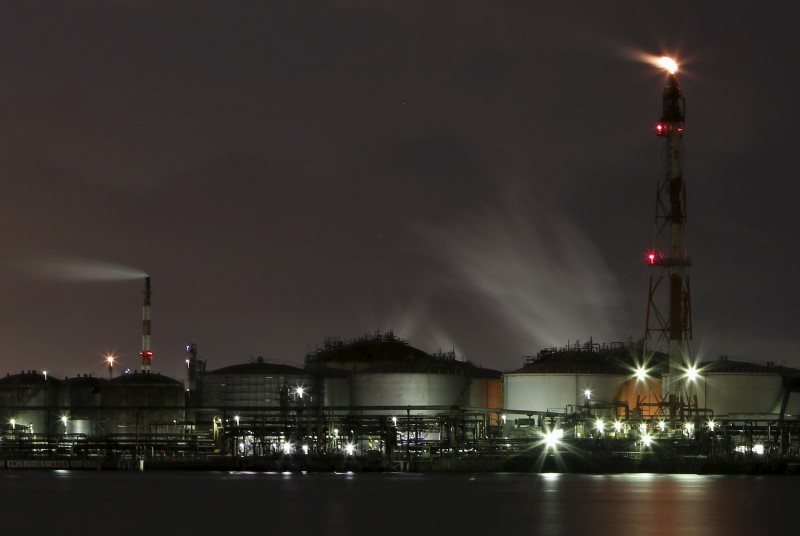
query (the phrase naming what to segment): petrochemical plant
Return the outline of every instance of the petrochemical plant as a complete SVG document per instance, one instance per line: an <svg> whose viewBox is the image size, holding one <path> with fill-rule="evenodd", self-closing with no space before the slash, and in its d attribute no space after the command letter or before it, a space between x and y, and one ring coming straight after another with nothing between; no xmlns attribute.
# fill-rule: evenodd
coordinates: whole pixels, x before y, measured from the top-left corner
<svg viewBox="0 0 800 536"><path fill-rule="evenodd" d="M194 342L186 345L186 377L183 382L152 371L150 277L145 279L140 370L114 375L114 359L108 358L108 378L85 375L59 379L43 372L25 371L0 378L0 466L9 467L228 467L276 470L479 470L696 471L718 464L778 462L792 464L800 463L800 370L771 363L756 364L723 356L700 363L691 349L692 327L686 220L686 191L682 168L684 102L674 64L664 61L668 73L661 117L655 128L660 150L656 197L656 237L648 258L651 273L643 339L618 342L577 341L527 357L520 369L505 372L482 368L449 353L429 353L413 347L392 332L376 333L346 341L332 337L306 356L302 368L258 359L209 371Z"/></svg>

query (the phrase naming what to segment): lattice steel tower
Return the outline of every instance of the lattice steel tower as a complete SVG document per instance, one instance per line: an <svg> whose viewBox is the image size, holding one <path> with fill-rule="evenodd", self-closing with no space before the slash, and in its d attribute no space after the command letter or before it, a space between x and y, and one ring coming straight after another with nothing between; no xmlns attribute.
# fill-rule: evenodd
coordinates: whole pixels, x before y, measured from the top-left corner
<svg viewBox="0 0 800 536"><path fill-rule="evenodd" d="M656 350L669 351L669 382L664 384L664 398L673 418L687 406L696 405L696 400L686 379L694 370L694 362L691 352L692 329L689 275L690 259L688 250L686 226L686 193L682 162L682 141L684 130L685 101L681 92L675 68L670 70L663 94L663 113L656 127L659 146L659 170L657 182L655 228L653 245L648 255L650 274L644 350L644 359L648 360Z"/></svg>

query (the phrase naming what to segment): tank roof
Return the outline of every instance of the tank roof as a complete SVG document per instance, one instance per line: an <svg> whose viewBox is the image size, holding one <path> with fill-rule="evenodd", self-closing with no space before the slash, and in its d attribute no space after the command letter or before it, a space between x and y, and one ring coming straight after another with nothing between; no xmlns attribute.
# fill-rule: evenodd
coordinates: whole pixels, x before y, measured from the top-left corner
<svg viewBox="0 0 800 536"><path fill-rule="evenodd" d="M110 384L115 385L160 385L181 386L184 384L180 381L157 373L134 373L121 375L110 380Z"/></svg>
<svg viewBox="0 0 800 536"><path fill-rule="evenodd" d="M50 375L45 376L42 372L34 371L24 371L18 374L8 374L4 377L0 379L0 385L11 385L34 384L58 384L62 381Z"/></svg>
<svg viewBox="0 0 800 536"><path fill-rule="evenodd" d="M582 344L578 342L559 348L548 348L541 350L535 357L526 357L526 364L522 368L511 371L510 374L611 374L627 376L631 376L641 361L642 350L643 346L641 342L635 343L629 341L625 343L619 342L599 344L595 343L590 339L588 343ZM650 376L660 376L660 366L665 363L667 356L660 352L655 352L647 363Z"/></svg>
<svg viewBox="0 0 800 536"><path fill-rule="evenodd" d="M795 374L800 373L799 369L779 365L774 362L766 362L760 363L737 359L732 359L727 356L723 355L714 360L701 363L700 368L703 373L760 373L783 374Z"/></svg>
<svg viewBox="0 0 800 536"><path fill-rule="evenodd" d="M78 375L74 377L65 378L62 380L64 384L68 384L71 386L85 386L89 385L94 386L101 384L108 381L108 380L104 378L87 375Z"/></svg>
<svg viewBox="0 0 800 536"><path fill-rule="evenodd" d="M375 362L379 361L404 362L415 362L431 360L433 356L410 345L405 341L395 336L391 330L385 333L377 333L345 342L335 337L328 337L325 341L324 346L306 355L306 365L323 364L333 362Z"/></svg>
<svg viewBox="0 0 800 536"><path fill-rule="evenodd" d="M207 375L232 374L262 374L285 375L305 375L308 373L301 368L289 365L264 362L263 359L255 362L245 363L228 366L222 368L207 372Z"/></svg>

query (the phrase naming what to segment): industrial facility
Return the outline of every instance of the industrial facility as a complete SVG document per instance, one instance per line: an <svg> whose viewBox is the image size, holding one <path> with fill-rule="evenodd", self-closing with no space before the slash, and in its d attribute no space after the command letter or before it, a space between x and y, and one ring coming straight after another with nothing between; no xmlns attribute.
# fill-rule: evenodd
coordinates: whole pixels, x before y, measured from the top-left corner
<svg viewBox="0 0 800 536"><path fill-rule="evenodd" d="M724 357L697 365L697 374L686 380L697 398L672 417L663 386L670 358L654 352L646 369L641 366L645 341L604 343L574 341L560 348L546 348L524 360L524 367L503 373L459 360L453 352L428 353L413 347L390 331L348 340L328 338L322 347L308 354L302 367L267 362L261 356L241 364L206 370L207 362L198 358L196 344L187 344L187 379L181 381L142 369L106 379L87 375L60 379L39 371L25 371L0 378L0 456L11 468L26 464L93 463L97 467L133 467L146 461L151 467L202 466L323 469L352 468L392 470L519 469L520 460L530 460L526 471L580 454L579 465L591 459L593 469L603 470L613 458L624 470L647 461L789 459L800 458L800 371L770 363L761 365Z"/></svg>
<svg viewBox="0 0 800 536"><path fill-rule="evenodd" d="M196 343L186 345L186 378L179 380L155 373L151 332L151 280L145 277L142 329L141 370L114 375L114 359L108 357L108 378L83 375L62 379L32 369L0 378L0 461L7 467L79 467L140 468L145 464L158 467L241 467L277 470L337 470L343 468L371 470L700 470L714 464L800 460L800 370L772 363L757 363L726 356L703 362L692 349L692 326L686 218L686 184L682 169L685 106L674 63L665 62L668 73L655 133L659 144L655 240L647 256L650 272L644 337L618 342L572 341L525 358L522 368L504 372L478 366L450 352L428 352L414 347L391 331L370 333L347 341L332 336L305 357L302 366L275 363L261 357L215 369L199 357Z"/></svg>

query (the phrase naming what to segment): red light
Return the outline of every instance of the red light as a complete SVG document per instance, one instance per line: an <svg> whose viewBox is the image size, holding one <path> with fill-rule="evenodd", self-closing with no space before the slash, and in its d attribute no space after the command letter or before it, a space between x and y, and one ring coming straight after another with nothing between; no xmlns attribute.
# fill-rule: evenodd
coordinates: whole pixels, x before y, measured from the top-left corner
<svg viewBox="0 0 800 536"><path fill-rule="evenodd" d="M664 128L665 127L661 124L657 124L656 128L659 133L661 133Z"/></svg>
<svg viewBox="0 0 800 536"><path fill-rule="evenodd" d="M654 264L655 258L655 257L654 253L650 253L649 255L648 253L648 257L650 264Z"/></svg>

